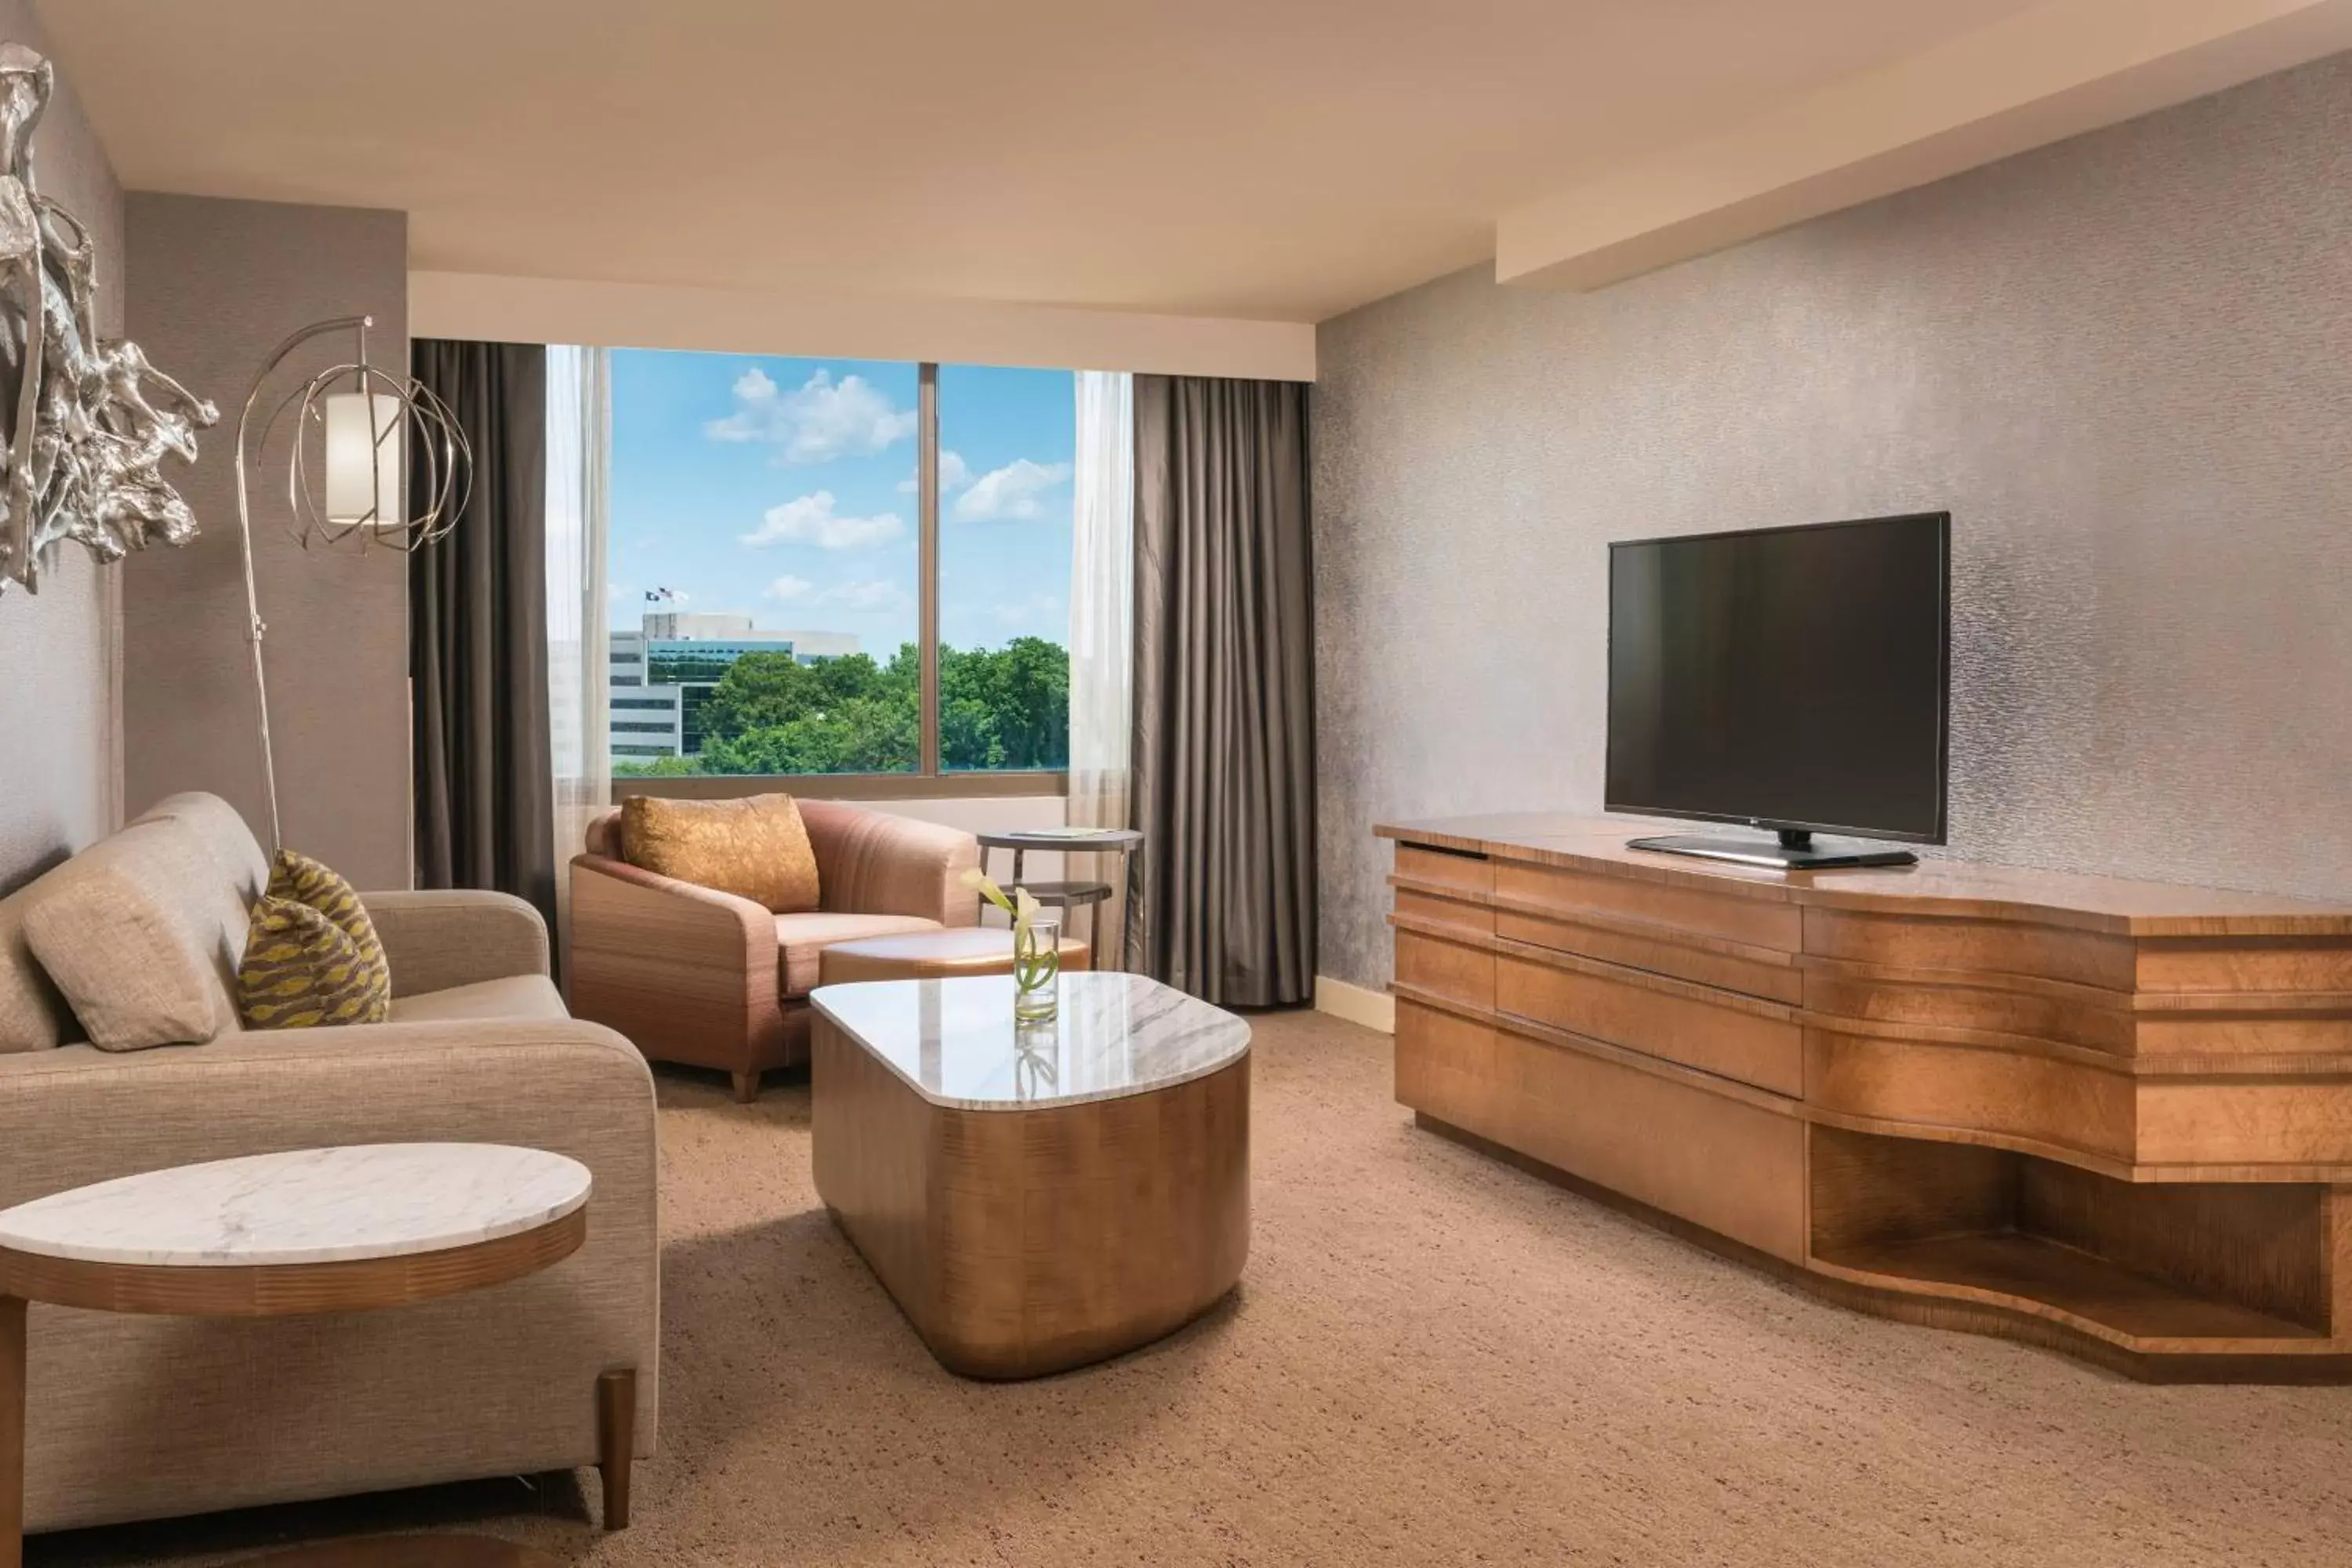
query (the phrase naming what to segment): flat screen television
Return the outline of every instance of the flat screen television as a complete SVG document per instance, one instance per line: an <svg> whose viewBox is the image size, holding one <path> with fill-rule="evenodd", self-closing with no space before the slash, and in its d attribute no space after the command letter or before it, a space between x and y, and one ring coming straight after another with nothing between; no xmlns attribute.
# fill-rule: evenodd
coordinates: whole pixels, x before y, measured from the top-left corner
<svg viewBox="0 0 2352 1568"><path fill-rule="evenodd" d="M1775 829L1779 839L1678 836L1633 840L1635 847L1791 868L1910 862L1909 852L1814 846L1813 832L1935 845L1946 842L1949 607L1949 514L1935 513L1619 542L1611 544L1606 809Z"/></svg>

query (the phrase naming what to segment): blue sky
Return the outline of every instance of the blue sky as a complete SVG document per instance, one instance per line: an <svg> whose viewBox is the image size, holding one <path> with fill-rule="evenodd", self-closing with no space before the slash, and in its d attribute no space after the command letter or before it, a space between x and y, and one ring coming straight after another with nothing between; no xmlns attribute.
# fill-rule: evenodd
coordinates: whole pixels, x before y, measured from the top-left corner
<svg viewBox="0 0 2352 1568"><path fill-rule="evenodd" d="M912 364L616 349L612 354L613 455L609 572L612 625L625 629L646 608L749 613L761 628L852 632L879 659L918 636L916 367ZM1073 376L1066 372L946 365L940 373L942 637L951 647L995 647L1024 634L1066 641L1075 423ZM646 591L670 589L672 604L647 605Z"/></svg>

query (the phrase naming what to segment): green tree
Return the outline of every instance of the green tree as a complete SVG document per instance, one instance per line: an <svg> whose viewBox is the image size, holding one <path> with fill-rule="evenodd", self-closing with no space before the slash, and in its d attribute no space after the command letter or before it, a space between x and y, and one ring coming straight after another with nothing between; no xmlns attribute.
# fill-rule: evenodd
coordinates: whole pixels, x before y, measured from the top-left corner
<svg viewBox="0 0 2352 1568"><path fill-rule="evenodd" d="M1058 769L1067 766L1069 667L1066 649L1045 639L1024 636L1000 650L941 648L942 764L953 768Z"/></svg>
<svg viewBox="0 0 2352 1568"><path fill-rule="evenodd" d="M646 759L615 759L611 766L614 777L664 777L693 775L700 771L693 757L664 756Z"/></svg>
<svg viewBox="0 0 2352 1568"><path fill-rule="evenodd" d="M803 666L788 651L755 651L743 654L728 668L700 707L700 719L708 753L709 741L740 737L755 731L783 726L825 704L826 690L821 667Z"/></svg>
<svg viewBox="0 0 2352 1568"><path fill-rule="evenodd" d="M911 771L919 758L919 648L904 643L885 665L862 653L805 665L781 651L747 653L728 668L698 710L703 748L697 758L667 759L630 773L804 773ZM940 649L940 737L942 763L950 769L1056 769L1067 766L1068 658L1066 649L1044 639L1023 637L1001 649Z"/></svg>
<svg viewBox="0 0 2352 1568"><path fill-rule="evenodd" d="M882 697L859 697L780 724L708 742L700 757L706 772L724 773L780 773L908 771L917 764L919 752L917 716L913 704Z"/></svg>

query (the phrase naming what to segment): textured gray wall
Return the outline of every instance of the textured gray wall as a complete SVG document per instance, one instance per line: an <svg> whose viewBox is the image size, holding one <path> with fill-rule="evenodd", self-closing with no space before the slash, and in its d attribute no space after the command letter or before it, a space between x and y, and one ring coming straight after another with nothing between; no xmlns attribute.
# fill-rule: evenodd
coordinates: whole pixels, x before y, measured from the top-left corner
<svg viewBox="0 0 2352 1568"><path fill-rule="evenodd" d="M37 596L14 586L0 595L0 891L4 893L110 829L119 813L118 696L119 590L121 572L138 570L141 559L101 571L79 545L56 550ZM97 312L100 332L114 336L123 330L123 198L108 157L63 75L34 142L35 176L42 194L62 203L90 228L99 263ZM27 0L0 0L0 41L23 43L47 53L47 42Z"/></svg>
<svg viewBox="0 0 2352 1568"><path fill-rule="evenodd" d="M256 735L234 484L234 428L250 381L271 349L296 330L325 318L373 313L372 358L379 367L405 374L406 216L394 212L131 193L126 206L132 273L128 326L154 358L220 404L224 418L183 488L204 530L187 548L153 558L124 585L125 792L132 810L179 789L208 789L234 802L265 839L268 821ZM287 533L282 424L253 493L256 552L286 843L324 860L364 889L410 885L405 557L392 550L301 550ZM352 354L351 340L338 335L307 344L272 381L256 424L287 390Z"/></svg>
<svg viewBox="0 0 2352 1568"><path fill-rule="evenodd" d="M1375 820L1503 809L1598 809L1604 752L1605 543L1610 539L1948 508L1956 517L1952 855L2352 900L2352 57L2339 57L1582 297L1499 289L1482 268L1371 305L1322 327L1315 425L1324 973L1370 985L1389 977L1385 848L1369 837Z"/></svg>

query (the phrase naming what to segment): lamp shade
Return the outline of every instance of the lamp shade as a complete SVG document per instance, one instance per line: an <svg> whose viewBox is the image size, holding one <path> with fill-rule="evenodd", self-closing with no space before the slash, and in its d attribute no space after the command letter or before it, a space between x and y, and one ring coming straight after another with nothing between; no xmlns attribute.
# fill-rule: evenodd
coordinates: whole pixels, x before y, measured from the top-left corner
<svg viewBox="0 0 2352 1568"><path fill-rule="evenodd" d="M397 530L405 521L401 500L404 458L405 407L402 399L393 395L351 392L324 396L325 469L325 513L330 523L346 528L364 523L379 531Z"/></svg>

